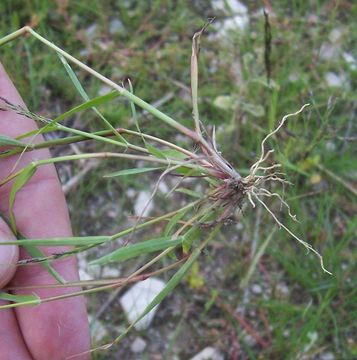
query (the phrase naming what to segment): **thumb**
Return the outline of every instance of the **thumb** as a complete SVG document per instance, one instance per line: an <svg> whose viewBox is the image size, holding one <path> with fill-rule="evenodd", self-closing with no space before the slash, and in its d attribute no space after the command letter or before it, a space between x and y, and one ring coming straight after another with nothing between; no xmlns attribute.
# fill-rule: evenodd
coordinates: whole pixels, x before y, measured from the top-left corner
<svg viewBox="0 0 357 360"><path fill-rule="evenodd" d="M6 285L12 278L16 270L16 264L19 258L19 250L17 245L9 245L5 246L0 245L0 289ZM14 235L4 220L0 216L0 242L11 241L16 239Z"/></svg>

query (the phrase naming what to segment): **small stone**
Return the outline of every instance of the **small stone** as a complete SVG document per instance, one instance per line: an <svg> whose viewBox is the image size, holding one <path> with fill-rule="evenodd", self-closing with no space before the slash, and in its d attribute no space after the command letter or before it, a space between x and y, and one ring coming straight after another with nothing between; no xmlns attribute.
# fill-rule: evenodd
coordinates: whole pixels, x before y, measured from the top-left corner
<svg viewBox="0 0 357 360"><path fill-rule="evenodd" d="M224 358L222 354L216 349L212 347L206 347L199 353L194 356L191 360L224 360Z"/></svg>
<svg viewBox="0 0 357 360"><path fill-rule="evenodd" d="M244 337L244 341L246 345L250 347L254 347L257 343L253 336L249 335L251 334L246 334Z"/></svg>
<svg viewBox="0 0 357 360"><path fill-rule="evenodd" d="M254 294L258 295L262 293L262 287L258 284L254 284L253 286L252 284L251 290Z"/></svg>
<svg viewBox="0 0 357 360"><path fill-rule="evenodd" d="M332 72L327 72L325 76L325 81L326 81L328 86L333 87L342 87L346 82L346 81L345 77L341 75L337 75L336 73Z"/></svg>
<svg viewBox="0 0 357 360"><path fill-rule="evenodd" d="M278 283L276 286L276 291L279 298L287 298L290 292L289 287L284 283Z"/></svg>
<svg viewBox="0 0 357 360"><path fill-rule="evenodd" d="M99 89L98 94L98 96L102 96L112 91L112 88L110 86L106 85L102 85Z"/></svg>
<svg viewBox="0 0 357 360"><path fill-rule="evenodd" d="M246 14L248 11L247 7L244 4L237 0L214 0L212 3L213 7L217 10L219 10L227 12L232 12L235 14Z"/></svg>
<svg viewBox="0 0 357 360"><path fill-rule="evenodd" d="M159 191L163 194L167 194L169 191L168 185L163 181L160 181L158 188Z"/></svg>
<svg viewBox="0 0 357 360"><path fill-rule="evenodd" d="M118 19L114 19L110 21L109 26L109 33L112 34L116 34L122 32L124 29L123 23Z"/></svg>
<svg viewBox="0 0 357 360"><path fill-rule="evenodd" d="M96 343L100 343L107 334L108 336L108 332L105 326L98 320L94 320L92 316L88 316L88 320L90 324L90 328L92 337L95 342Z"/></svg>
<svg viewBox="0 0 357 360"><path fill-rule="evenodd" d="M88 38L92 39L96 35L98 27L97 24L93 24L89 26L85 31L86 34Z"/></svg>
<svg viewBox="0 0 357 360"><path fill-rule="evenodd" d="M329 44L331 43L326 42L322 44L319 54L319 58L322 60L327 61L331 61L337 59L340 53L340 48L337 46Z"/></svg>
<svg viewBox="0 0 357 360"><path fill-rule="evenodd" d="M138 283L133 286L121 297L120 302L128 319L130 323L134 323L144 312L146 308L157 295L162 291L165 286L165 282L157 278L149 278L145 280ZM143 330L147 329L150 325L154 317L158 307L158 304L147 314L138 322L133 326L138 330Z"/></svg>
<svg viewBox="0 0 357 360"><path fill-rule="evenodd" d="M340 41L345 32L343 29L338 28L334 28L330 33L329 36L329 40L332 42L330 43L335 43Z"/></svg>
<svg viewBox="0 0 357 360"><path fill-rule="evenodd" d="M135 197L136 193L135 189L131 188L130 187L127 191L126 196L127 194L127 197L131 199Z"/></svg>
<svg viewBox="0 0 357 360"><path fill-rule="evenodd" d="M320 358L322 360L335 360L335 355L331 352L327 352L322 354L321 353Z"/></svg>
<svg viewBox="0 0 357 360"><path fill-rule="evenodd" d="M357 70L357 62L354 56L350 53L345 52L342 54L343 58L346 62L352 71L353 70Z"/></svg>
<svg viewBox="0 0 357 360"><path fill-rule="evenodd" d="M106 278L118 278L120 275L120 270L118 268L106 266L102 269L102 272L101 277Z"/></svg>
<svg viewBox="0 0 357 360"><path fill-rule="evenodd" d="M136 337L134 341L133 342L130 347L132 352L135 353L139 353L143 352L146 347L147 344L146 344L145 340L140 337Z"/></svg>
<svg viewBox="0 0 357 360"><path fill-rule="evenodd" d="M141 191L138 196L135 203L134 207L135 211L135 214L139 216L146 216L149 214L153 207L153 201L151 198L151 193L146 191Z"/></svg>

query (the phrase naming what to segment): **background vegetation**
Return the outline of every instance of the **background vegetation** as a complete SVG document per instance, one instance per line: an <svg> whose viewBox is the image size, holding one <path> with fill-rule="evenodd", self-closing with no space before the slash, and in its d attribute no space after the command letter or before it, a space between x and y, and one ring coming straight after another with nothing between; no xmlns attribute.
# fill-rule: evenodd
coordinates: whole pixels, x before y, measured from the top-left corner
<svg viewBox="0 0 357 360"><path fill-rule="evenodd" d="M17 1L3 0L0 5L0 33L4 35L26 24L34 26L38 32L119 84L130 77L136 94L188 126L192 126L190 92L191 37L211 15L218 17L202 40L199 86L201 118L206 126L217 126L217 141L224 156L243 174L255 160L263 137L286 114L296 111L304 103L312 103L305 116L292 120L275 140L275 159L284 165L284 171L294 186L285 188L285 197L300 221L297 225L281 213L286 224L323 254L327 268L333 272L333 277L323 273L317 260L276 225L265 211L247 208L237 214L237 222L224 228L195 266L186 280L162 305L150 330L139 335L147 341L147 347L139 357L131 352L130 346L139 333L133 332L119 345L106 354L97 354L96 358L145 359L188 359L205 346L215 346L229 359L357 359L357 340L356 247L356 122L357 104L356 100L357 64L355 51L357 38L357 4L353 1L246 1L247 13L243 18L244 28L227 25L238 20L235 13L217 6L218 1L65 1ZM103 179L102 175L118 169L117 161L98 162L61 165L58 170L67 193L75 233L93 235L117 231L129 222L139 198L152 189L155 180L148 176ZM57 57L34 39L16 40L0 49L1 59L30 109L45 116L54 117L82 101ZM100 306L112 296L108 293L88 298L91 317L97 317L107 331L103 338L109 340L125 327L126 322L118 301L120 294L110 300L105 312L97 314ZM123 100L100 109L113 125L127 127L132 125L130 105ZM186 142L147 114L140 114L140 122L147 133L179 142ZM72 117L68 125L93 131L102 127L99 121L89 115ZM108 90L87 74L78 72L78 76L89 95L93 97ZM176 204L164 197L165 189L161 190L149 215L157 215L174 208ZM86 142L79 145L55 150L63 154L98 150L95 144ZM272 41L268 61L263 5L269 10ZM267 77L267 64L270 64L270 81ZM82 181L72 183L79 173ZM119 273L128 272L128 268L118 268ZM121 161L119 169L127 165Z"/></svg>

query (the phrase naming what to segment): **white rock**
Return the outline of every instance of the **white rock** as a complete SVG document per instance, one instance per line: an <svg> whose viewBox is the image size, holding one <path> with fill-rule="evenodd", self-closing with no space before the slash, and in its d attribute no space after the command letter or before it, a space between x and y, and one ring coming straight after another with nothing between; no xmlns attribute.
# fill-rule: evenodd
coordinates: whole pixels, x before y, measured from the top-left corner
<svg viewBox="0 0 357 360"><path fill-rule="evenodd" d="M224 360L224 358L222 354L216 349L212 347L207 347L204 349L199 353L194 356L191 360Z"/></svg>
<svg viewBox="0 0 357 360"><path fill-rule="evenodd" d="M331 151L329 152L334 152L336 150L336 146L337 147L335 142L331 140L327 141L326 140L325 146L326 150Z"/></svg>
<svg viewBox="0 0 357 360"><path fill-rule="evenodd" d="M127 191L126 196L127 194L127 197L131 199L135 197L136 193L135 189L131 188L130 187Z"/></svg>
<svg viewBox="0 0 357 360"><path fill-rule="evenodd" d="M161 181L160 182L158 188L159 192L162 192L160 193L165 194L169 192L169 189L167 184L165 183L167 182Z"/></svg>
<svg viewBox="0 0 357 360"><path fill-rule="evenodd" d="M276 286L276 290L281 296L286 297L289 295L290 291L288 286L284 283L278 283Z"/></svg>
<svg viewBox="0 0 357 360"><path fill-rule="evenodd" d="M108 332L105 326L98 320L92 320L94 319L90 316L88 316L88 320L90 324L90 329L91 335L95 343L99 343L108 333Z"/></svg>
<svg viewBox="0 0 357 360"><path fill-rule="evenodd" d="M218 21L213 25L218 29L216 36L220 37L224 37L228 36L230 32L238 30L244 31L249 25L249 21L248 8L244 4L236 0L214 0L212 4L214 9L223 11L227 14L233 16L222 21Z"/></svg>
<svg viewBox="0 0 357 360"><path fill-rule="evenodd" d="M254 284L253 286L252 284L251 290L254 294L258 295L262 293L262 287L258 284Z"/></svg>
<svg viewBox="0 0 357 360"><path fill-rule="evenodd" d="M336 60L340 54L341 49L340 48L338 45L333 45L327 42L326 42L322 44L319 54L319 57L321 60L328 61Z"/></svg>
<svg viewBox="0 0 357 360"><path fill-rule="evenodd" d="M247 8L244 4L239 1L235 0L212 0L212 5L214 9L228 12L230 11L234 13L235 14L245 14L249 13Z"/></svg>
<svg viewBox="0 0 357 360"><path fill-rule="evenodd" d="M82 281L92 280L100 277L100 268L97 266L88 267L88 262L86 258L86 254L82 253L77 254L78 264L79 279Z"/></svg>
<svg viewBox="0 0 357 360"><path fill-rule="evenodd" d="M146 191L141 191L138 196L135 203L134 207L135 211L135 214L139 216L146 216L149 214L153 207L153 201L151 198L151 193Z"/></svg>
<svg viewBox="0 0 357 360"><path fill-rule="evenodd" d="M253 336L252 336L249 334L245 334L243 338L246 345L248 345L250 347L254 347L257 343Z"/></svg>
<svg viewBox="0 0 357 360"><path fill-rule="evenodd" d="M357 70L357 62L354 56L350 53L344 52L342 55L344 59L352 71L353 70Z"/></svg>
<svg viewBox="0 0 357 360"><path fill-rule="evenodd" d="M341 87L345 85L346 84L346 80L345 76L336 74L337 73L332 72L328 72L325 76L325 80L328 86L333 87Z"/></svg>
<svg viewBox="0 0 357 360"><path fill-rule="evenodd" d="M89 26L85 31L86 34L88 38L92 39L96 35L98 27L97 24L93 24Z"/></svg>
<svg viewBox="0 0 357 360"><path fill-rule="evenodd" d="M120 270L117 268L110 266L106 266L102 269L102 273L101 276L105 278L118 278L120 275Z"/></svg>
<svg viewBox="0 0 357 360"><path fill-rule="evenodd" d="M165 286L165 282L159 279L155 278L149 278L145 280L138 283L133 286L121 297L120 302L130 323L134 323L143 313L152 300L162 291ZM158 305L145 316L134 326L138 330L142 330L147 329L152 321L157 310Z"/></svg>
<svg viewBox="0 0 357 360"><path fill-rule="evenodd" d="M249 23L249 18L247 14L243 14L241 15L237 15L231 18L226 19L221 23L219 27L220 27L219 34L223 36L229 35L230 32L237 31L237 29L242 31L246 29Z"/></svg>
<svg viewBox="0 0 357 360"><path fill-rule="evenodd" d="M320 358L322 360L335 360L335 355L331 352L327 352L322 354L321 353Z"/></svg>
<svg viewBox="0 0 357 360"><path fill-rule="evenodd" d="M146 344L145 340L140 337L136 337L134 341L133 342L130 347L132 352L135 353L139 353L143 352L146 347L147 344Z"/></svg>
<svg viewBox="0 0 357 360"><path fill-rule="evenodd" d="M106 85L102 85L99 89L98 94L98 96L102 96L112 91L112 88L110 86Z"/></svg>
<svg viewBox="0 0 357 360"><path fill-rule="evenodd" d="M123 23L118 19L114 19L110 21L109 26L109 32L110 34L114 34L122 32L124 29Z"/></svg>
<svg viewBox="0 0 357 360"><path fill-rule="evenodd" d="M345 32L344 29L336 28L335 28L330 32L329 36L329 40L333 43L339 42L342 38Z"/></svg>

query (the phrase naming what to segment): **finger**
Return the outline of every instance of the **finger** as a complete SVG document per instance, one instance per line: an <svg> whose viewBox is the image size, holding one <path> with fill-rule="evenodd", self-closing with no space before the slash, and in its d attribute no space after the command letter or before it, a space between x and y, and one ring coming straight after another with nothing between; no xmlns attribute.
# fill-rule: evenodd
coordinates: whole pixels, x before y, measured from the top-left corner
<svg viewBox="0 0 357 360"><path fill-rule="evenodd" d="M27 349L23 339L19 328L16 320L15 313L11 310L7 309L5 310L0 310L0 360L14 359L15 360L31 360L32 358ZM0 301L0 305L4 304L4 302Z"/></svg>
<svg viewBox="0 0 357 360"><path fill-rule="evenodd" d="M22 359L27 360L32 360L24 342L13 311L8 309L5 310L0 310L0 360L4 359L13 359L18 360ZM0 290L9 281L14 273L15 266L18 258L18 246L2 246L0 249ZM14 240L15 238L4 221L0 217L0 241L5 241ZM6 303L0 300L0 305L1 305Z"/></svg>
<svg viewBox="0 0 357 360"><path fill-rule="evenodd" d="M4 287L12 278L16 270L16 265L19 258L19 253L18 246L14 245L7 246L1 246L0 249L0 289ZM0 218L0 242L15 239L14 235L12 233L6 223Z"/></svg>
<svg viewBox="0 0 357 360"><path fill-rule="evenodd" d="M83 298L79 297L61 301L42 304L36 307L27 308L21 307L16 310L17 317L26 343L32 355L37 359L63 359L71 355L88 350L89 346L89 337L87 317ZM18 192L14 206L14 211L18 230L28 238L46 238L72 235L71 231L66 204L54 166L40 167L28 184ZM14 136L36 128L35 124L28 119L18 115L11 111L0 112L0 133L10 136ZM21 267L17 272L13 281L13 285L17 286L46 284L54 282L53 278L40 266ZM0 66L0 95L6 98L13 103L22 105L22 100L11 82L2 68ZM79 279L75 260L72 258L55 263L54 267L66 280L73 281ZM47 150L25 153L20 161L20 168L35 159L46 158L50 156ZM38 289L33 291L41 297L55 296L77 290L60 288L61 289ZM0 211L6 212L10 187L8 185L0 188ZM0 165L0 176L6 176L11 170L16 159L7 159ZM47 254L64 250L52 247L42 249ZM20 257L26 256L23 250L20 250Z"/></svg>

